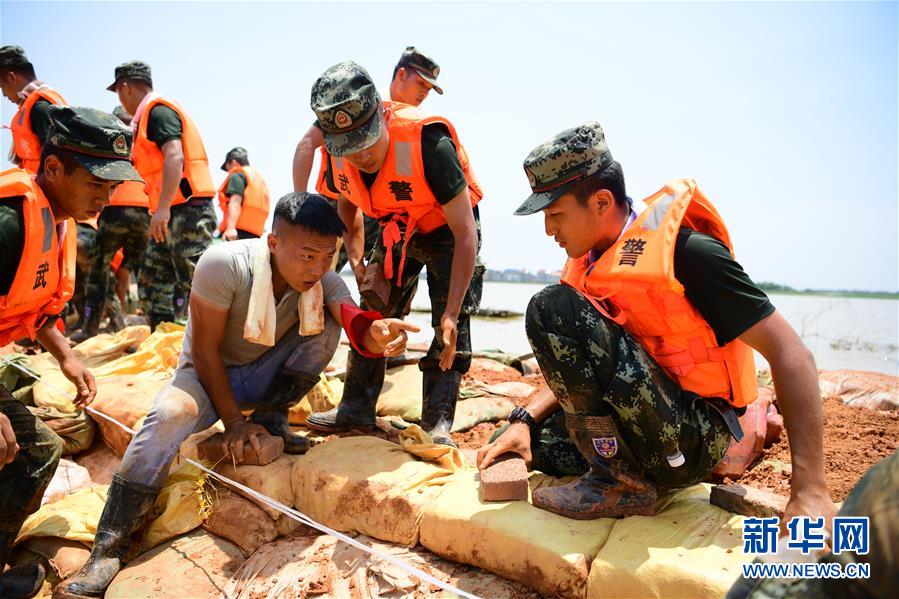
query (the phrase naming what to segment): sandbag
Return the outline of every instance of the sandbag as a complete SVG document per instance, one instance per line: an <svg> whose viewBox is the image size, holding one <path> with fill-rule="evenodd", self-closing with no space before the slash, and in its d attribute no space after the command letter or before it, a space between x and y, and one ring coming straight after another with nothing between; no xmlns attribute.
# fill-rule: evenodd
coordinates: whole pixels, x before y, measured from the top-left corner
<svg viewBox="0 0 899 599"><path fill-rule="evenodd" d="M741 572L741 564L748 560L742 549L742 517L727 512L709 504L709 484L691 486L674 494L668 506L653 517L632 517L615 521L608 539L591 564L586 596L591 599L608 597L659 598L680 597L703 598L722 598Z"/></svg>
<svg viewBox="0 0 899 599"><path fill-rule="evenodd" d="M56 537L89 543L93 542L96 526L102 512L106 498L107 486L94 485L66 496L58 501L46 504L26 519L17 537L17 543L32 537Z"/></svg>
<svg viewBox="0 0 899 599"><path fill-rule="evenodd" d="M421 418L422 388L422 374L417 365L406 365L392 370L386 374L383 387L377 403L377 415L398 417L408 422L418 422Z"/></svg>
<svg viewBox="0 0 899 599"><path fill-rule="evenodd" d="M311 448L296 464L292 473L294 503L297 508L319 522L343 532L357 532L406 546L414 546L418 541L422 509L439 495L441 485L447 477L446 469L416 459L397 445L381 439L370 437L350 437L336 439Z"/></svg>
<svg viewBox="0 0 899 599"><path fill-rule="evenodd" d="M421 520L420 541L423 546L436 554L451 560L474 565L521 583L545 595L567 597L584 597L590 563L606 541L615 520L609 519L582 521L568 519L534 507L529 502L480 502L479 497L479 482L476 470L466 470L443 487L438 497L425 506Z"/></svg>
<svg viewBox="0 0 899 599"><path fill-rule="evenodd" d="M61 499L68 495L91 486L92 482L90 475L87 469L68 459L60 459L60 460L51 480L48 485L41 500L41 505L52 503Z"/></svg>
<svg viewBox="0 0 899 599"><path fill-rule="evenodd" d="M232 543L203 530L199 530L161 545L135 559L119 572L105 593L106 599L155 597L186 598L216 597L244 561L240 548Z"/></svg>
<svg viewBox="0 0 899 599"><path fill-rule="evenodd" d="M335 407L340 400L340 395L335 392L324 373L321 372L319 381L314 388L307 393L299 402L289 408L289 423L295 425L300 425L305 424L307 417L312 413L316 412L327 411Z"/></svg>
<svg viewBox="0 0 899 599"><path fill-rule="evenodd" d="M224 490L212 500L211 513L203 524L203 528L216 535L232 542L239 546L244 555L248 557L264 544L271 542L280 535L275 521L253 503L234 493Z"/></svg>
<svg viewBox="0 0 899 599"><path fill-rule="evenodd" d="M314 596L372 598L384 596L423 599L449 596L445 592L388 562L375 560L366 552L339 541L335 537L324 536L294 536L262 547L242 565L222 591L221 599L282 599ZM366 536L358 536L356 540L390 556L400 559L432 576L477 596L492 598L524 598L536 596L521 585L504 580L471 567L445 561L421 548L407 549L381 542Z"/></svg>
<svg viewBox="0 0 899 599"><path fill-rule="evenodd" d="M90 407L113 418L137 431L147 414L152 407L157 393L167 384L170 378L166 373L137 376L132 375L112 376L98 381L98 393ZM91 417L97 425L102 439L118 456L123 456L133 436L107 419L92 414Z"/></svg>
<svg viewBox="0 0 899 599"><path fill-rule="evenodd" d="M819 383L822 396L838 396L845 404L867 408L872 410L895 411L899 410L899 378L881 373L863 371L844 370L819 372Z"/></svg>
<svg viewBox="0 0 899 599"><path fill-rule="evenodd" d="M93 483L101 485L106 485L110 484L113 476L118 470L123 459L118 455L101 440L93 444L91 448L75 456L74 461L88 470Z"/></svg>
<svg viewBox="0 0 899 599"><path fill-rule="evenodd" d="M85 340L74 347L73 352L79 360L85 367L92 368L112 361L121 357L127 353L138 351L140 344L151 335L150 327L145 325L125 327L113 334L99 334Z"/></svg>
<svg viewBox="0 0 899 599"><path fill-rule="evenodd" d="M291 481L293 472L296 464L302 461L303 456L283 454L272 462L264 466L246 465L238 465L235 469L232 463L222 463L217 467L216 471L233 480L265 495L287 506L292 506L294 501L294 494ZM280 511L259 501L248 494L244 495L238 488L233 490L239 494L243 495L262 509L272 519L276 520L282 515Z"/></svg>
<svg viewBox="0 0 899 599"><path fill-rule="evenodd" d="M85 411L80 411L72 413L62 413L53 408L45 407L27 406L34 416L40 419L63 440L63 455L73 455L86 450L91 447L95 434L95 428L93 422Z"/></svg>
<svg viewBox="0 0 899 599"><path fill-rule="evenodd" d="M34 537L23 543L24 549L47 560L59 579L65 579L79 570L87 561L90 555L90 548L83 543L54 537Z"/></svg>
<svg viewBox="0 0 899 599"><path fill-rule="evenodd" d="M483 422L497 422L508 417L515 405L512 401L499 397L483 396L457 401L453 425L451 431L456 432L467 430Z"/></svg>
<svg viewBox="0 0 899 599"><path fill-rule="evenodd" d="M168 540L198 528L209 514L210 507L209 488L207 484L207 474L192 465L185 463L169 474L148 517L149 523L143 534L142 543L142 551L146 551Z"/></svg>

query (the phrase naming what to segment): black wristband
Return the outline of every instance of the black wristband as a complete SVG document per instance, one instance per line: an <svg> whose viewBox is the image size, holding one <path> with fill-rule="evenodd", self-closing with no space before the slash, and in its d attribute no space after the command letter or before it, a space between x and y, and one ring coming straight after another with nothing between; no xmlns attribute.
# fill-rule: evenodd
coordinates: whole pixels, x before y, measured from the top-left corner
<svg viewBox="0 0 899 599"><path fill-rule="evenodd" d="M531 431L535 431L537 427L537 423L527 410L521 407L516 407L510 414L508 418L509 424L519 421L523 422L528 425Z"/></svg>

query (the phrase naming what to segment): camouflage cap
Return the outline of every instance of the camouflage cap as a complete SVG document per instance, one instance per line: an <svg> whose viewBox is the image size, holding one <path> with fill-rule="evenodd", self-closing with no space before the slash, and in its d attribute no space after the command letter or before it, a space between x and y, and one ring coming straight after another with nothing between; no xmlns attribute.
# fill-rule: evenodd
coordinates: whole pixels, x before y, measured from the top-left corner
<svg viewBox="0 0 899 599"><path fill-rule="evenodd" d="M248 153L246 149L242 147L235 147L227 153L224 163L221 165L221 170L228 172L227 163L233 159L243 160L248 163Z"/></svg>
<svg viewBox="0 0 899 599"><path fill-rule="evenodd" d="M137 60L125 62L115 68L115 79L113 83L106 88L114 93L117 83L123 79L137 79L145 81L152 87L151 67L146 63Z"/></svg>
<svg viewBox="0 0 899 599"><path fill-rule="evenodd" d="M0 68L5 68L21 66L27 66L31 64L26 55L24 49L16 45L7 45L0 48Z"/></svg>
<svg viewBox="0 0 899 599"><path fill-rule="evenodd" d="M598 123L591 121L581 126L563 131L531 151L524 162L524 169L533 193L515 212L514 215L529 215L544 209L565 193L569 184L587 177L608 167L613 161L612 155L606 143L603 131Z"/></svg>
<svg viewBox="0 0 899 599"><path fill-rule="evenodd" d="M133 135L130 127L125 126L117 117L99 110L84 107L54 106L48 108L49 124L46 143L51 146L72 151L78 162L93 175L101 179L121 181L129 180L143 181L130 161Z"/></svg>
<svg viewBox="0 0 899 599"><path fill-rule="evenodd" d="M381 114L382 102L371 77L363 67L351 61L347 61L328 68L314 83L311 94L311 107L317 117L317 126L322 130L326 149L331 156L339 157L354 153L372 146L381 137Z"/></svg>
<svg viewBox="0 0 899 599"><path fill-rule="evenodd" d="M396 66L399 67L410 68L416 71L423 79L429 83L438 94L443 94L442 88L438 86L436 80L440 72L440 67L429 57L420 52L415 46L408 46L402 54Z"/></svg>

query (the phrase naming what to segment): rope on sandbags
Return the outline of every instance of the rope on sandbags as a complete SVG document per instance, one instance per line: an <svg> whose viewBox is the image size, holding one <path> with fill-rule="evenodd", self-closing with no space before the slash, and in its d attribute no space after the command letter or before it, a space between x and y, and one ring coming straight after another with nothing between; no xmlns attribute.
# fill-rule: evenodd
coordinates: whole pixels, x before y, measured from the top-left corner
<svg viewBox="0 0 899 599"><path fill-rule="evenodd" d="M378 560L389 562L409 574L449 592L468 599L480 599L479 597L440 580L433 576L400 559L382 552L315 521L303 513L280 502L262 493L233 480L179 453L182 459L223 483L240 490L268 506L297 521L320 531L367 553ZM32 378L43 383L47 388L63 397L71 395L49 383L43 382L41 375L28 367L3 357L2 362L4 366L12 366ZM132 435L137 432L114 418L86 405L85 410L112 423Z"/></svg>

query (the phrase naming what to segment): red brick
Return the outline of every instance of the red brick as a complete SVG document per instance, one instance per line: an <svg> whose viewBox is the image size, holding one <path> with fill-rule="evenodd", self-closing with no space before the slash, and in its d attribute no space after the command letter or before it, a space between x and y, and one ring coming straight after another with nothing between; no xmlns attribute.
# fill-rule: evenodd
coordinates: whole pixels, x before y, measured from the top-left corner
<svg viewBox="0 0 899 599"><path fill-rule="evenodd" d="M486 501L503 501L528 500L528 473L524 460L516 453L507 453L500 456L487 468L480 472L481 488L481 500Z"/></svg>
<svg viewBox="0 0 899 599"><path fill-rule="evenodd" d="M241 464L252 465L267 465L273 461L282 454L284 447L284 440L280 437L260 434L257 438L260 444L260 453L258 457L251 444L247 443L244 446L244 458ZM223 433L217 433L199 444L197 448L199 458L213 464L220 462L225 455L222 449ZM230 462L231 457L229 456L224 459Z"/></svg>
<svg viewBox="0 0 899 599"><path fill-rule="evenodd" d="M717 485L711 488L710 503L728 511L746 516L757 517L763 517L782 516L787 503L787 497L782 496L753 487L735 484Z"/></svg>

